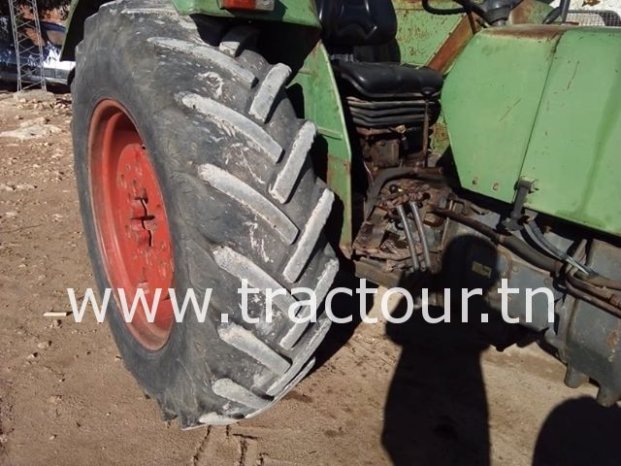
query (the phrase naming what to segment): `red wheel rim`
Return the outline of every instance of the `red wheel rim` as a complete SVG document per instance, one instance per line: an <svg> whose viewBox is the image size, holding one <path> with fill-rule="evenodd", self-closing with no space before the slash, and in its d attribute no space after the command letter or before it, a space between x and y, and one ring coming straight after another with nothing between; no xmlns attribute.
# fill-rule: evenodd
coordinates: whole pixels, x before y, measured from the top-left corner
<svg viewBox="0 0 621 466"><path fill-rule="evenodd" d="M173 259L171 238L163 198L156 173L137 129L125 109L117 102L105 99L97 105L91 121L89 140L89 157L94 219L100 249L106 274L120 309L119 289L123 290L130 310L138 289L144 290L145 299L150 309L156 303L157 289L161 290L154 320L149 322L144 307L139 304L131 322L127 324L131 332L141 345L150 350L157 350L167 342L173 326L173 313L168 291L173 285Z"/></svg>

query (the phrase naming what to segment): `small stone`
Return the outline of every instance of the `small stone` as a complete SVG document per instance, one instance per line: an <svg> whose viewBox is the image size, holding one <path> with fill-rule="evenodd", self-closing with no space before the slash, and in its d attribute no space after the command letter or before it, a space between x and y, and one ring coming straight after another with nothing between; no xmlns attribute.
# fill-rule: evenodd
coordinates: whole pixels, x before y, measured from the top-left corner
<svg viewBox="0 0 621 466"><path fill-rule="evenodd" d="M40 349L45 349L50 347L52 343L51 341L45 341L37 344L37 347Z"/></svg>
<svg viewBox="0 0 621 466"><path fill-rule="evenodd" d="M51 404L59 404L62 400L62 396L60 395L53 395L49 397L47 401Z"/></svg>
<svg viewBox="0 0 621 466"><path fill-rule="evenodd" d="M58 437L54 434L50 436L49 439L51 441L56 439Z"/></svg>
<svg viewBox="0 0 621 466"><path fill-rule="evenodd" d="M39 357L39 353L37 352L35 352L30 354L25 358L28 360L34 360L38 358Z"/></svg>

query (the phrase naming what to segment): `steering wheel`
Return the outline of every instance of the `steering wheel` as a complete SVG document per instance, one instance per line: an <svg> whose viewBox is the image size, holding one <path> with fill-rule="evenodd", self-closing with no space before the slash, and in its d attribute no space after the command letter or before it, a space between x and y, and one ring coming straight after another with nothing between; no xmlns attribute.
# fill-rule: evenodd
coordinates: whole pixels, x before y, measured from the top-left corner
<svg viewBox="0 0 621 466"><path fill-rule="evenodd" d="M471 0L452 0L461 6L458 8L436 8L430 5L429 0L422 0L423 8L427 11L434 14L445 15L467 13L473 13L480 17L488 24L492 26L501 26L505 24L509 17L512 10L518 6L522 0L485 0L481 3L477 3ZM543 22L545 24L550 24L560 18L561 22L565 22L569 10L570 0L561 0L559 7L554 8L546 17Z"/></svg>

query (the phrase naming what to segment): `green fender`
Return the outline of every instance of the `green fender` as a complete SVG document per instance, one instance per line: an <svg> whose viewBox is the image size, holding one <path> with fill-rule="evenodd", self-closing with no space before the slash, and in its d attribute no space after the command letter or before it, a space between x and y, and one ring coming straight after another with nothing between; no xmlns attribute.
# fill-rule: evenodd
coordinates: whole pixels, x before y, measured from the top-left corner
<svg viewBox="0 0 621 466"><path fill-rule="evenodd" d="M300 25L320 29L321 25L317 15L314 0L277 0L274 12L231 11L220 8L218 0L170 0L181 15L201 14L227 18L240 18L261 21L268 21ZM104 3L108 3L112 0L72 0L68 25L68 31L63 47L62 56L64 60L74 60L75 47L82 39L84 32L84 23L87 18L98 11L99 7Z"/></svg>

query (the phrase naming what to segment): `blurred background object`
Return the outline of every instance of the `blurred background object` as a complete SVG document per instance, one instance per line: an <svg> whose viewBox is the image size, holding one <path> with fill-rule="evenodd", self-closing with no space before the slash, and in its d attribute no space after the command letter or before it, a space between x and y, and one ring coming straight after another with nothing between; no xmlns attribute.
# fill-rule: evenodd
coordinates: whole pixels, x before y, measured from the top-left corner
<svg viewBox="0 0 621 466"><path fill-rule="evenodd" d="M617 27L621 26L621 0L572 0L569 13L567 19L568 22L584 26L602 26ZM560 0L556 0L550 4L557 7Z"/></svg>
<svg viewBox="0 0 621 466"><path fill-rule="evenodd" d="M65 86L75 63L60 60L60 53L66 33L65 22L68 16L69 2L65 0L0 0L0 80L15 86L17 91L32 87Z"/></svg>

